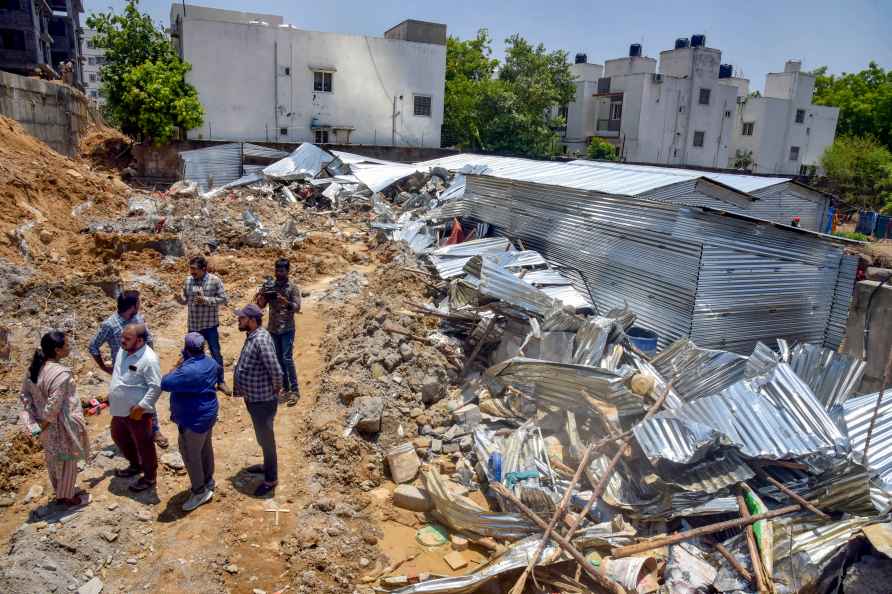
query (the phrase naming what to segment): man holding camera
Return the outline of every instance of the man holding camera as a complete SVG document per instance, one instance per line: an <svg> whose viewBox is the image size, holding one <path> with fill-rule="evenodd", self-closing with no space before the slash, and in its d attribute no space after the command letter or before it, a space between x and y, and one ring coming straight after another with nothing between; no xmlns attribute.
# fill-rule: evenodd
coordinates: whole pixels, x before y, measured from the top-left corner
<svg viewBox="0 0 892 594"><path fill-rule="evenodd" d="M301 302L300 289L289 280L290 263L286 258L280 258L275 263L275 278L266 280L255 297L256 304L262 309L268 305L270 310L266 329L272 337L278 361L283 373L283 385L287 406L293 406L299 398L300 393L296 370L293 358L293 348L295 336L295 313L300 312Z"/></svg>

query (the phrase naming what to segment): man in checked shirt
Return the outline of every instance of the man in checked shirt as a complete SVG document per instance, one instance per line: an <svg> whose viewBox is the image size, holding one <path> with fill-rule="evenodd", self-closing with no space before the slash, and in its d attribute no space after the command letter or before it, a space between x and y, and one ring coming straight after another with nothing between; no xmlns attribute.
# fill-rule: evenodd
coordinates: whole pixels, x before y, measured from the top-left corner
<svg viewBox="0 0 892 594"><path fill-rule="evenodd" d="M223 362L221 351L218 328L219 324L219 306L228 304L228 300L221 278L207 271L208 265L206 259L202 256L194 256L189 261L190 276L186 279L182 295L176 295L177 302L188 307L188 332L198 332L205 338L212 358L221 366L221 378L216 388L228 396L230 392L222 376Z"/></svg>
<svg viewBox="0 0 892 594"><path fill-rule="evenodd" d="M277 457L274 430L274 421L278 405L278 398L283 386L283 374L279 365L273 341L268 331L262 327L262 310L253 302L236 311L239 330L246 333L246 338L234 371L233 396L243 398L252 421L257 441L263 451L263 464L250 467L246 470L253 474L264 474L264 480L255 490L254 495L261 498L274 490L277 484Z"/></svg>

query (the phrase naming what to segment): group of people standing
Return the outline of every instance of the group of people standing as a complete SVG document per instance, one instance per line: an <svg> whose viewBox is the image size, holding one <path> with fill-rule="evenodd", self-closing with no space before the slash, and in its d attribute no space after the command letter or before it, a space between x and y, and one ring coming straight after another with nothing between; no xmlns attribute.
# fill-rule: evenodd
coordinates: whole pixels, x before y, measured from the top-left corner
<svg viewBox="0 0 892 594"><path fill-rule="evenodd" d="M136 493L156 487L158 460L155 446L166 448L168 444L158 425L156 404L163 391L170 392L171 419L178 428L178 445L191 485L191 494L182 507L188 512L211 500L215 490L212 434L218 413L217 391L243 399L263 454L263 464L246 468L247 472L264 475L253 494L264 497L277 487L278 469L274 422L280 398L292 406L300 396L293 356L295 317L301 306L300 290L289 280L290 264L285 258L275 261L275 277L263 284L252 302L235 311L239 330L247 334L233 373L232 389L226 385L219 335L219 308L229 303L221 278L209 272L206 258L197 255L189 260L189 276L176 300L187 307L188 329L179 360L171 371L162 375L152 336L140 311L140 293L126 290L117 297L117 312L102 322L88 349L99 368L111 376L108 396L112 439L130 465L114 472L118 477L134 479L128 488ZM85 418L71 370L60 362L70 353L70 343L65 333L55 330L46 333L33 357L20 394L23 406L22 423L32 434L40 436L57 503L68 507L89 503L88 494L77 489L78 462L90 456ZM101 348L107 344L112 363L104 361ZM269 306L268 326L263 328L263 312Z"/></svg>

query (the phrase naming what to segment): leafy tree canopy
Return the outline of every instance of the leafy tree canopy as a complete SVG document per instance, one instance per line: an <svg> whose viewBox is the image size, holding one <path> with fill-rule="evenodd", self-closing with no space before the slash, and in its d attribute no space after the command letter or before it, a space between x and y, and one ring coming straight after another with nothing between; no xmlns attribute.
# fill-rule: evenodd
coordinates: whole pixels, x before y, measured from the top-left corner
<svg viewBox="0 0 892 594"><path fill-rule="evenodd" d="M844 73L838 76L828 75L826 67L820 67L812 72L816 77L814 100L815 104L834 106L840 109L837 131L838 135L871 136L892 151L892 70L886 71L874 62L870 62L868 68L856 73Z"/></svg>
<svg viewBox="0 0 892 594"><path fill-rule="evenodd" d="M94 43L105 50L106 61L100 71L102 81L101 92L106 101L106 112L112 123L120 127L123 132L131 136L149 138L160 145L176 137L179 130L185 130L199 126L203 117L203 110L194 87L186 82L184 78L191 66L181 61L163 32L154 25L149 16L138 11L138 0L130 0L120 15L112 12L91 14L86 23L96 31Z"/></svg>
<svg viewBox="0 0 892 594"><path fill-rule="evenodd" d="M587 154L590 159L612 160L613 161L618 160L618 157L616 147L600 137L593 137L587 149Z"/></svg>
<svg viewBox="0 0 892 594"><path fill-rule="evenodd" d="M892 166L892 152L871 137L839 136L826 150L821 160L831 190L838 195L850 206L870 210L878 210L892 206Z"/></svg>

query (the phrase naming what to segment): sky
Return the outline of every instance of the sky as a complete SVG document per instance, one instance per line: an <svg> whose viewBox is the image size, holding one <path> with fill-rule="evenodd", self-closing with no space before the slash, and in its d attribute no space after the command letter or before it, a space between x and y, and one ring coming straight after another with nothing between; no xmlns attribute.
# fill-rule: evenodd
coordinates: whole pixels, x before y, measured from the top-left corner
<svg viewBox="0 0 892 594"><path fill-rule="evenodd" d="M494 56L502 58L504 39L516 32L532 43L543 43L547 49L566 49L571 61L577 52L587 53L589 62L602 63L607 59L625 56L631 43L642 43L644 55L658 58L660 51L673 48L675 38L703 33L709 46L722 50L722 62L734 65L736 74L750 79L752 89L762 89L766 73L782 71L786 59L800 59L805 69L826 65L832 73L860 71L872 60L887 69L892 68L892 0L762 0L662 1L638 0L634 3L567 0L552 3L539 0L447 0L404 2L389 0L325 0L312 3L280 0L203 0L193 3L212 7L280 15L289 23L303 29L378 36L392 26L408 18L446 23L449 34L464 39L473 37L480 28L488 29L493 39ZM142 0L139 8L166 27L169 23L170 1ZM86 12L120 10L127 3L122 0L84 0Z"/></svg>

